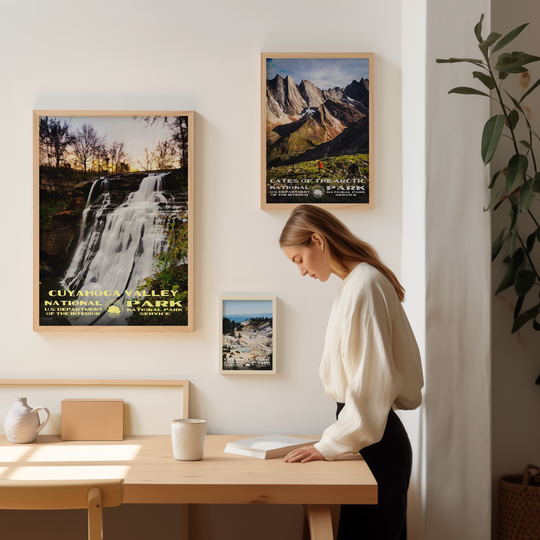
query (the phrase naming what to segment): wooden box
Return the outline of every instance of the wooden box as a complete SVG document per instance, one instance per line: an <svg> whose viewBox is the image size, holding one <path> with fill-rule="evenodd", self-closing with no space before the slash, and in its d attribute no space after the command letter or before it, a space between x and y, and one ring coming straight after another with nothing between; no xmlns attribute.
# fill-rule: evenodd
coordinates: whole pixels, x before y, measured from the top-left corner
<svg viewBox="0 0 540 540"><path fill-rule="evenodd" d="M123 440L123 399L106 398L102 399L64 399L61 403L61 430L62 440L99 441L114 441Z"/></svg>

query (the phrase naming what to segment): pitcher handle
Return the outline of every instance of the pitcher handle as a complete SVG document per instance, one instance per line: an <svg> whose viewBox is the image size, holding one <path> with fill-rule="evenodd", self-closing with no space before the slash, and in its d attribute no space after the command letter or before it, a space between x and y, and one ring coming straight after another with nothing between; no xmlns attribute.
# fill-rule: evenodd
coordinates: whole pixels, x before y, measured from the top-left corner
<svg viewBox="0 0 540 540"><path fill-rule="evenodd" d="M38 407L33 408L31 412L34 413L38 414L38 419L39 417L38 411L42 410L45 412L46 416L44 422L39 425L36 431L36 435L43 429L49 420L50 416L50 412L46 407L42 406L38 406Z"/></svg>

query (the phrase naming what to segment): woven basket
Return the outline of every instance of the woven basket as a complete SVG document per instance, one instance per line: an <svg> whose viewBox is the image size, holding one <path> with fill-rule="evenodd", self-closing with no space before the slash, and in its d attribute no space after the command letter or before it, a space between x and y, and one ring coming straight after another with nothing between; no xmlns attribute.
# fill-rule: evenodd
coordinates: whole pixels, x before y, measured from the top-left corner
<svg viewBox="0 0 540 540"><path fill-rule="evenodd" d="M535 465L527 465L522 475L509 475L503 476L499 479L498 520L498 540L540 540L540 468ZM532 477L529 469L534 469L539 472Z"/></svg>

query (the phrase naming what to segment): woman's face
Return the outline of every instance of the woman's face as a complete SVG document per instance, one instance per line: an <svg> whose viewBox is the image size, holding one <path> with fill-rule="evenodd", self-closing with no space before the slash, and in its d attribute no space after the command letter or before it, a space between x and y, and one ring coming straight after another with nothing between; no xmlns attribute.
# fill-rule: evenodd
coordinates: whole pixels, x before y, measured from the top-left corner
<svg viewBox="0 0 540 540"><path fill-rule="evenodd" d="M324 243L320 235L316 233L312 236L312 243L308 246L284 247L283 251L287 258L297 265L300 271L302 276L308 275L314 279L318 279L322 282L327 281L332 272L330 265L328 261L324 247Z"/></svg>

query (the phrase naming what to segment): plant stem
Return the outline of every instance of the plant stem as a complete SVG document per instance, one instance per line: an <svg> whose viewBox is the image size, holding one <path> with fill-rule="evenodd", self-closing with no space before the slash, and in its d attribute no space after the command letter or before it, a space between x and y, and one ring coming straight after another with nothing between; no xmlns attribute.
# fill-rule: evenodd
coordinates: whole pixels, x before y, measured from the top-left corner
<svg viewBox="0 0 540 540"><path fill-rule="evenodd" d="M534 152L532 142L533 144L532 135L532 128L530 128L529 131L530 141L531 153L533 160L533 164L535 172L535 173L539 172L537 170L537 166Z"/></svg>
<svg viewBox="0 0 540 540"><path fill-rule="evenodd" d="M535 223L537 227L540 227L540 225L530 210L529 208L528 212L531 217Z"/></svg>

